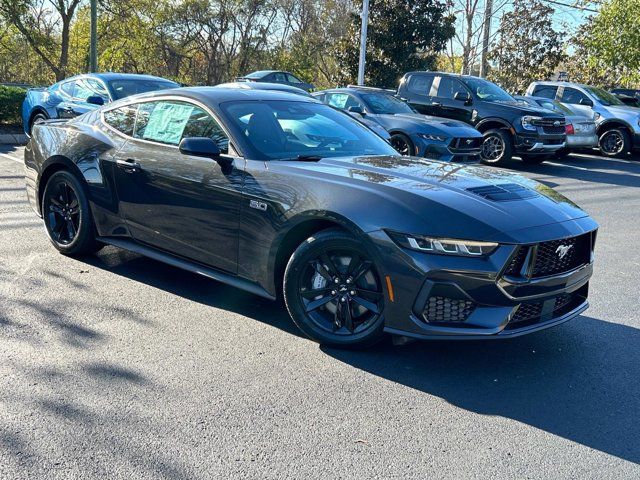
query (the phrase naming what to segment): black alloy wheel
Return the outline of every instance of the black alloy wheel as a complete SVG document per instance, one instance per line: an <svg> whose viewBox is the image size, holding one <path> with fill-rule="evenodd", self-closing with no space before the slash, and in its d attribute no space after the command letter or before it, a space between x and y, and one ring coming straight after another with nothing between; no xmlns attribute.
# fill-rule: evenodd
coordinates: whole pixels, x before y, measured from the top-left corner
<svg viewBox="0 0 640 480"><path fill-rule="evenodd" d="M382 338L384 298L382 284L374 263L363 250L360 243L348 234L338 230L326 230L312 237L303 243L292 256L285 272L285 300L290 313L296 325L310 337L320 343L337 346L369 346L377 342Z"/></svg>
<svg viewBox="0 0 640 480"><path fill-rule="evenodd" d="M623 130L614 128L606 131L600 136L599 143L600 149L603 154L607 156L613 157L628 153L630 146L629 134Z"/></svg>
<svg viewBox="0 0 640 480"><path fill-rule="evenodd" d="M397 133L392 135L389 141L393 148L399 153L404 156L411 156L415 154L415 148L413 144L409 138L405 134Z"/></svg>
<svg viewBox="0 0 640 480"><path fill-rule="evenodd" d="M512 156L512 143L510 135L507 131L499 129L493 129L485 132L480 154L482 162L486 164L495 165L504 163L510 160Z"/></svg>
<svg viewBox="0 0 640 480"><path fill-rule="evenodd" d="M95 241L93 222L89 210L89 205L81 184L75 176L67 171L57 171L47 182L43 196L42 205L42 213L48 235L54 247L62 253L70 255L80 255L97 251L102 246Z"/></svg>

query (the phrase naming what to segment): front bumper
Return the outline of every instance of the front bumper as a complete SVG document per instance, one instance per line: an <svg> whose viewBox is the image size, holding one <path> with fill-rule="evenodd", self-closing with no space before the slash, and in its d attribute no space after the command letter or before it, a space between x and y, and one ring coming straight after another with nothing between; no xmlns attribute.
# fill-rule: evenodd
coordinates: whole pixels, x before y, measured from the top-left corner
<svg viewBox="0 0 640 480"><path fill-rule="evenodd" d="M538 132L517 132L515 136L514 147L517 154L549 154L565 147L566 141L566 134L545 134L540 127Z"/></svg>
<svg viewBox="0 0 640 480"><path fill-rule="evenodd" d="M413 139L416 147L418 156L441 161L454 162L480 162L480 156L482 137L468 139L475 141L472 147L465 148L464 142L467 138L461 139L452 138L447 142L430 142L421 138Z"/></svg>
<svg viewBox="0 0 640 480"><path fill-rule="evenodd" d="M385 330L393 334L421 339L491 339L515 337L560 324L578 315L588 308L588 284L593 271L593 244L595 240L595 223L589 218L570 222L568 238L574 235L590 239L588 261L561 273L535 277L521 277L507 272L521 248L539 251L537 244L503 244L488 258L471 258L429 254L406 250L399 247L381 231L368 234L383 252L384 270L393 290L393 300L389 296L385 308ZM559 239L545 238L539 242L549 243Z"/></svg>

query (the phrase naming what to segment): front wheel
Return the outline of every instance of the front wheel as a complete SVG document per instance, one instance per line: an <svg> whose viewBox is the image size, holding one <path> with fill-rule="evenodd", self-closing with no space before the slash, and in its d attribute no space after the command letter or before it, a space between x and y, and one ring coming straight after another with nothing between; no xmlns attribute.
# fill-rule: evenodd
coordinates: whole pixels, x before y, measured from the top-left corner
<svg viewBox="0 0 640 480"><path fill-rule="evenodd" d="M507 130L501 129L493 129L483 133L484 140L481 149L481 161L486 164L493 165L501 165L511 160L513 151L513 144L511 136Z"/></svg>
<svg viewBox="0 0 640 480"><path fill-rule="evenodd" d="M399 153L404 156L408 156L415 155L415 147L413 143L409 137L401 133L395 133L390 137L389 141L393 148Z"/></svg>
<svg viewBox="0 0 640 480"><path fill-rule="evenodd" d="M57 250L65 255L78 256L95 252L102 246L95 239L93 222L88 201L81 183L74 175L67 171L58 171L52 175L46 184L42 202L42 212L45 225L50 241Z"/></svg>
<svg viewBox="0 0 640 480"><path fill-rule="evenodd" d="M631 140L628 132L622 129L617 128L613 128L605 131L599 138L599 147L603 155L610 157L624 156L631 151Z"/></svg>
<svg viewBox="0 0 640 480"><path fill-rule="evenodd" d="M314 235L301 244L292 255L286 267L284 278L284 296L287 308L295 324L312 339L322 344L340 347L368 347L382 340L384 323L384 294L378 270L374 262L362 248L361 243L348 234L339 230L329 229Z"/></svg>

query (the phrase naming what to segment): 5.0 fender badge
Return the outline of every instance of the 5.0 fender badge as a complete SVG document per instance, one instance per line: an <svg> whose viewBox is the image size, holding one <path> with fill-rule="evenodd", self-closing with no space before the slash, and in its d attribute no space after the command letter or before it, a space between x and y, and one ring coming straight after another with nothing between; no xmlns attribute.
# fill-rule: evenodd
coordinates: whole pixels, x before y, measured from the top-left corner
<svg viewBox="0 0 640 480"><path fill-rule="evenodd" d="M250 200L250 207L258 210L265 211L267 210L267 205L266 203L255 200Z"/></svg>

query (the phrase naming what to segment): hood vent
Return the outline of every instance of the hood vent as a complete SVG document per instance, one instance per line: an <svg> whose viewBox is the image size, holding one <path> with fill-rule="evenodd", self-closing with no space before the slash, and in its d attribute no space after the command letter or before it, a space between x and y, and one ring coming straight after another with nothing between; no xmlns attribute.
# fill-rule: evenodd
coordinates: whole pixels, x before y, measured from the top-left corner
<svg viewBox="0 0 640 480"><path fill-rule="evenodd" d="M517 184L502 184L498 185L492 185L468 188L467 191L493 201L502 201L519 200L533 198L539 196L537 192L521 185Z"/></svg>

